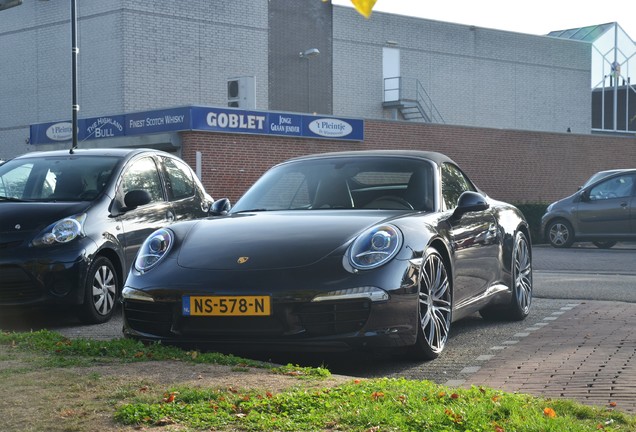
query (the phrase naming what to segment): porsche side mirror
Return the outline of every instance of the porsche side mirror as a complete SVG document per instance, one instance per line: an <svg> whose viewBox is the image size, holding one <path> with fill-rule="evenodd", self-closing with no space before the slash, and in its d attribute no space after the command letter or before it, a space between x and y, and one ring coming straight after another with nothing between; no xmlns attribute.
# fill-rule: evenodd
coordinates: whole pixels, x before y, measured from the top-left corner
<svg viewBox="0 0 636 432"><path fill-rule="evenodd" d="M124 200L125 210L131 210L137 207L150 203L152 199L150 194L144 190L132 190L125 194Z"/></svg>
<svg viewBox="0 0 636 432"><path fill-rule="evenodd" d="M226 215L231 209L231 204L229 198L221 198L221 199L214 201L210 207L209 214L213 216L219 216Z"/></svg>
<svg viewBox="0 0 636 432"><path fill-rule="evenodd" d="M484 196L476 192L466 191L461 194L458 200L458 204L453 214L453 219L458 219L462 217L465 213L469 212L478 211L482 211L488 209L489 205Z"/></svg>

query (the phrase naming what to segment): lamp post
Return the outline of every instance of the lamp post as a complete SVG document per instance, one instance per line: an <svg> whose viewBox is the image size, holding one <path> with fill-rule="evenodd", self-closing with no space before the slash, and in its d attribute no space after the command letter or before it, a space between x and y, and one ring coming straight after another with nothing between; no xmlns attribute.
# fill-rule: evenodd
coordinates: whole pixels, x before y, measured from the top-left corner
<svg viewBox="0 0 636 432"><path fill-rule="evenodd" d="M309 72L310 71L309 66L309 59L318 56L321 52L316 48L310 48L306 50L299 53L299 57L302 59L306 59L307 63L306 68L306 86L307 90L306 95L307 100L306 103L307 108L306 109L307 113L311 112L310 111L310 101L309 97L310 93Z"/></svg>
<svg viewBox="0 0 636 432"><path fill-rule="evenodd" d="M71 29L72 73L72 146L70 152L72 154L74 149L77 148L78 142L78 119L79 105L77 101L77 61L79 52L79 48L77 42L77 34L76 29L77 25L76 14L76 0L70 0L71 18Z"/></svg>
<svg viewBox="0 0 636 432"><path fill-rule="evenodd" d="M78 119L79 105L77 102L77 80L77 62L79 51L77 40L77 22L76 13L77 7L76 0L70 0L70 13L71 35L71 47L72 59L71 63L72 97L72 119L71 123L72 133L72 145L70 151L71 155L78 144ZM8 0L9 4L14 3L21 4L23 0ZM2 2L7 2L7 0L0 0L0 7L2 6ZM49 1L47 0L39 0L42 1Z"/></svg>

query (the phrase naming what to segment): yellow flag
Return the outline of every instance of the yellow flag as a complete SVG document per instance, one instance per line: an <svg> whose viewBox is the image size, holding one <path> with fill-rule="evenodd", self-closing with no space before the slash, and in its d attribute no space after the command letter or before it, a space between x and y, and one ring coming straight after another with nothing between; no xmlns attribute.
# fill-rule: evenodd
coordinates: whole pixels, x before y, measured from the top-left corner
<svg viewBox="0 0 636 432"><path fill-rule="evenodd" d="M351 2L354 6L357 11L367 19L371 16L372 9L376 2L376 0L351 0Z"/></svg>

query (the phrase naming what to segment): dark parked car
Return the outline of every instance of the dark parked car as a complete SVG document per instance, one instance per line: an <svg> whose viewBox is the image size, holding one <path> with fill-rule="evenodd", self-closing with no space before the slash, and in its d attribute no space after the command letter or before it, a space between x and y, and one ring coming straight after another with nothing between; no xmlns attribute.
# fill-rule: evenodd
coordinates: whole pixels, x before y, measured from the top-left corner
<svg viewBox="0 0 636 432"><path fill-rule="evenodd" d="M123 291L124 335L138 339L186 345L256 349L288 349L325 350L356 348L375 349L404 347L418 358L433 359L443 351L453 321L478 311L486 318L521 320L528 315L532 297L531 249L527 223L516 207L486 197L450 159L438 153L410 151L368 151L324 154L297 158L273 167L254 184L228 213L228 200L214 202L212 212L220 215L197 221L179 223L155 232L143 243Z"/></svg>
<svg viewBox="0 0 636 432"><path fill-rule="evenodd" d="M620 241L636 240L636 169L624 169L599 173L589 181L576 193L549 205L542 219L541 231L546 239L553 247L560 248L570 247L575 241L592 241L598 248L610 248Z"/></svg>
<svg viewBox="0 0 636 432"><path fill-rule="evenodd" d="M105 322L111 317L126 275L139 247L148 235L158 229L176 221L207 216L212 199L206 193L192 170L179 158L160 151L137 149L94 149L87 150L40 152L30 153L8 161L0 167L0 306L27 306L45 304L77 304L79 316L87 323Z"/></svg>

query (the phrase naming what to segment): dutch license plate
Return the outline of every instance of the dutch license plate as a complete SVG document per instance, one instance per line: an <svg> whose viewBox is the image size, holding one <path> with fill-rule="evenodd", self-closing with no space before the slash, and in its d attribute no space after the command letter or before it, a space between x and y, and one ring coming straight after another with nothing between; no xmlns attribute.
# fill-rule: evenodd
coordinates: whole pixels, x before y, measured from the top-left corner
<svg viewBox="0 0 636 432"><path fill-rule="evenodd" d="M271 301L269 296L184 296L182 299L182 314L185 316L266 316L271 315Z"/></svg>

